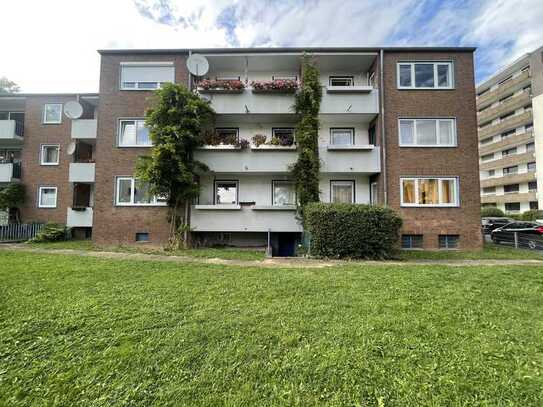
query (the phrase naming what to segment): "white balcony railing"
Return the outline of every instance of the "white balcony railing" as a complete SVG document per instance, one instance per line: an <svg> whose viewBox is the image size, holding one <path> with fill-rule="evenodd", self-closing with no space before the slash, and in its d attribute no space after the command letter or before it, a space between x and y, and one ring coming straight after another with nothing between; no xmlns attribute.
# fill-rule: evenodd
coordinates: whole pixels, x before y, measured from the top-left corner
<svg viewBox="0 0 543 407"><path fill-rule="evenodd" d="M13 177L13 164L11 163L0 163L0 183L8 183L12 181Z"/></svg>
<svg viewBox="0 0 543 407"><path fill-rule="evenodd" d="M93 227L93 209L89 207L83 208L73 209L69 207L67 209L67 221L66 223L68 227Z"/></svg>
<svg viewBox="0 0 543 407"><path fill-rule="evenodd" d="M5 141L22 141L23 131L23 127L22 121L18 122L15 120L0 120L0 140Z"/></svg>
<svg viewBox="0 0 543 407"><path fill-rule="evenodd" d="M211 213L210 205L202 205L201 209L199 204L192 208L191 215L191 226L195 231L234 232L238 231L249 232L266 232L270 230L273 232L302 232L301 226L297 220L295 210L262 210L262 207L254 206L242 207L236 210L227 209L223 210L217 207L221 205L215 205Z"/></svg>
<svg viewBox="0 0 543 407"><path fill-rule="evenodd" d="M79 119L77 120L72 120L71 131L71 137L74 139L96 139L97 135L97 119Z"/></svg>
<svg viewBox="0 0 543 407"><path fill-rule="evenodd" d="M76 182L91 183L95 182L95 163L70 163L69 170L69 182Z"/></svg>

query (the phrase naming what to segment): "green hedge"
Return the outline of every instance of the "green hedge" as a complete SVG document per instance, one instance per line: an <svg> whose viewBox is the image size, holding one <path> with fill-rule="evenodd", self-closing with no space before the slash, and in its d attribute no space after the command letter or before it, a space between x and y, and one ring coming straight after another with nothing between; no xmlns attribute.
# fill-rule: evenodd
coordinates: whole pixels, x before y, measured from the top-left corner
<svg viewBox="0 0 543 407"><path fill-rule="evenodd" d="M543 210L529 210L522 213L521 218L522 220L527 221L534 221L539 219L543 219Z"/></svg>
<svg viewBox="0 0 543 407"><path fill-rule="evenodd" d="M343 204L311 203L304 208L305 220L305 228L311 234L310 247L310 254L317 257L338 258L353 258L384 259L393 257L398 248L399 236L402 220L395 212L387 208L375 206L356 204Z"/></svg>
<svg viewBox="0 0 543 407"><path fill-rule="evenodd" d="M481 217L504 217L506 216L504 212L498 208L494 207L485 207L481 209Z"/></svg>

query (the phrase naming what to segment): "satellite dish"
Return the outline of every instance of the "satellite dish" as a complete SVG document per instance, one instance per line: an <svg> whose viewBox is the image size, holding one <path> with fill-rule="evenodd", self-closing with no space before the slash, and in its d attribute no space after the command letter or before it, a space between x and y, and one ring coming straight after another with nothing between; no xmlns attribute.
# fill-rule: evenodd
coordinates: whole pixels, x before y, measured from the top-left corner
<svg viewBox="0 0 543 407"><path fill-rule="evenodd" d="M76 149L76 143L72 141L68 146L67 149L67 154L69 155L73 155L75 153Z"/></svg>
<svg viewBox="0 0 543 407"><path fill-rule="evenodd" d="M193 54L187 59L186 64L188 69L190 73L194 75L199 77L204 75L208 72L209 68L209 63L206 57L200 54Z"/></svg>
<svg viewBox="0 0 543 407"><path fill-rule="evenodd" d="M81 117L83 113L83 108L79 102L75 101L68 101L68 102L64 104L64 113L68 118L73 119L77 119Z"/></svg>

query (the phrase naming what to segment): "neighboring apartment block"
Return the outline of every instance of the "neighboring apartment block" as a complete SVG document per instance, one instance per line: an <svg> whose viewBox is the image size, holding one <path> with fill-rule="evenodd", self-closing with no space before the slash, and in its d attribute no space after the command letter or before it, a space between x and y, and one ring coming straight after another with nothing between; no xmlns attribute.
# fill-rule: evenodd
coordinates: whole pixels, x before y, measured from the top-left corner
<svg viewBox="0 0 543 407"><path fill-rule="evenodd" d="M477 248L482 245L479 215L480 208L474 78L473 48L330 48L288 49L101 50L100 90L97 95L12 95L13 107L8 98L0 97L0 111L24 114L25 135L20 139L22 174L19 179L27 185L28 202L23 211L24 220L52 220L68 224L93 237L98 243L165 242L169 233L165 200L148 194L145 184L133 177L137 156L148 154L152 145L143 121L146 109L152 102L152 91L167 81L181 83L208 99L216 113L215 129L210 142L195 153L197 159L207 164L211 171L200 175L201 194L190 210L195 238L204 243L272 246L275 255L291 255L303 229L296 217L296 196L289 168L298 158L295 129L298 118L292 109L296 87L302 77L301 63L304 52L310 52L320 72L323 94L320 111L319 154L321 162L320 189L322 202L346 202L387 205L399 212L403 219L402 240L403 248ZM186 60L192 52L204 55L210 66L204 78L196 78L187 71ZM79 100L85 113L76 119L69 119L61 112L69 100ZM279 80L293 85L287 90L266 86ZM83 128L87 137L81 138L74 129ZM223 87L205 85L219 80ZM3 119L11 123L18 117Z"/></svg>
<svg viewBox="0 0 543 407"><path fill-rule="evenodd" d="M538 192L543 186L539 180L541 171L537 171L538 155L542 161L541 152L537 152L543 145L537 138L543 136L543 103L541 97L543 90L543 47L521 57L497 73L477 87L477 110L479 143L481 190L482 206L494 206L507 212L518 213L533 209L543 208L543 202Z"/></svg>

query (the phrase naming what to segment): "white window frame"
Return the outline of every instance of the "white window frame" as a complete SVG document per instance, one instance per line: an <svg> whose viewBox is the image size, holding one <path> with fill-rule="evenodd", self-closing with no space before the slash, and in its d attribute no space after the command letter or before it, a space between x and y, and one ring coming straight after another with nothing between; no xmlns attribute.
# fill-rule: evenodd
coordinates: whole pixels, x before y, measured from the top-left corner
<svg viewBox="0 0 543 407"><path fill-rule="evenodd" d="M42 144L40 150L40 165L45 166L55 166L59 165L60 155L60 145L58 144ZM57 149L57 161L55 162L46 162L44 161L46 149L52 147L53 147Z"/></svg>
<svg viewBox="0 0 543 407"><path fill-rule="evenodd" d="M427 177L400 177L400 206L403 207L460 207L460 199L459 177L425 176ZM422 204L418 203L419 195L419 180L435 179L438 180L438 196L441 203L442 199L442 183L439 181L445 180L450 181L454 181L454 203ZM413 181L415 189L414 190L415 203L404 203L404 193L403 182L405 181Z"/></svg>
<svg viewBox="0 0 543 407"><path fill-rule="evenodd" d="M54 186L39 186L38 191L38 208L42 208L47 209L57 208L58 198L58 187ZM55 190L55 201L54 205L43 205L41 202L42 190L46 190L44 189L51 189Z"/></svg>
<svg viewBox="0 0 543 407"><path fill-rule="evenodd" d="M145 62L121 62L119 65L119 90L124 91L154 91L161 88L163 84L169 82L149 82L145 81L139 82L133 82L135 87L124 87L122 79L122 71L124 66L139 67L172 67L173 71L174 83L175 81L175 65L173 61L167 61ZM139 87L139 83L157 83L157 88L151 88Z"/></svg>
<svg viewBox="0 0 543 407"><path fill-rule="evenodd" d="M141 117L138 118L122 118L118 119L117 146L123 148L127 147L128 148L144 148L153 147L152 141L149 134L149 144L122 144L122 136L123 122L135 122L136 128L136 141L137 139L137 122L141 121L142 123L146 120Z"/></svg>
<svg viewBox="0 0 543 407"><path fill-rule="evenodd" d="M350 185L352 189L352 199L351 203L355 203L356 201L356 185L355 180L330 180L330 203L334 203L334 191L333 186L336 185Z"/></svg>
<svg viewBox="0 0 543 407"><path fill-rule="evenodd" d="M346 127L331 127L330 130L330 145L335 146L345 146L345 145L339 144L334 144L334 139L333 134L334 136L334 131L343 132L349 132L351 137L351 141L350 144L346 144L349 146L351 146L355 145L355 129L351 127L352 128Z"/></svg>
<svg viewBox="0 0 543 407"><path fill-rule="evenodd" d="M61 124L62 122L62 116L63 104L61 103L47 103L43 105L42 122L44 124ZM47 106L60 106L60 108L59 117L57 121L47 121L47 117L46 113L47 109Z"/></svg>
<svg viewBox="0 0 543 407"><path fill-rule="evenodd" d="M453 61L398 61L397 64L397 89L433 90L454 89L455 84L454 75L454 66ZM433 64L434 82L434 87L415 87L415 64ZM449 86L438 86L438 65L449 65L450 82ZM411 79L411 86L401 86L400 81L400 65L410 65Z"/></svg>
<svg viewBox="0 0 543 407"><path fill-rule="evenodd" d="M297 197L295 185L295 182L290 180L272 180L272 206L277 207L281 207L291 205L296 205L297 203ZM288 184L293 186L294 188L294 192L295 202L291 204L283 204L283 205L275 203L275 188L276 184Z"/></svg>
<svg viewBox="0 0 543 407"><path fill-rule="evenodd" d="M399 147L412 147L435 148L446 148L457 147L458 145L457 139L456 118L452 117L426 118L411 118L403 117L398 119L398 125ZM435 121L437 144L418 144L417 126L417 122L425 121L429 121L431 120ZM453 139L451 144L441 144L440 141L441 138L440 133L440 127L439 125L440 121L448 121L452 123ZM401 131L401 125L402 121L413 121L414 139L414 144L406 144L402 142Z"/></svg>
<svg viewBox="0 0 543 407"><path fill-rule="evenodd" d="M355 80L354 75L330 75L328 79L329 79L329 86L354 86L355 84ZM346 80L350 81L350 85L333 85L332 82L333 80L337 80L335 79L342 80Z"/></svg>
<svg viewBox="0 0 543 407"><path fill-rule="evenodd" d="M240 185L239 180L235 180L217 179L218 180L214 180L214 181L213 200L214 198L213 204L218 206L225 205L239 205L239 191L240 193L239 187ZM218 186L221 183L235 183L236 185L236 202L232 204L233 203L218 203L217 200L218 196L217 192Z"/></svg>
<svg viewBox="0 0 543 407"><path fill-rule="evenodd" d="M153 197L153 201L150 203L134 203L135 195L135 181L138 180L134 177L128 176L117 176L115 184L115 205L118 206L167 206L167 202L163 197L162 199L156 196ZM131 180L131 185L130 202L128 203L119 201L120 182L124 180Z"/></svg>

